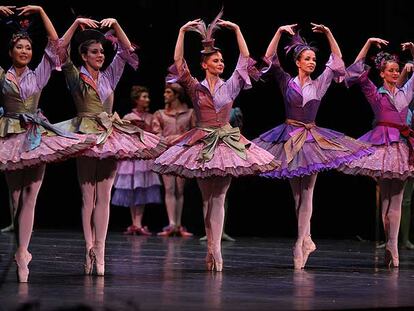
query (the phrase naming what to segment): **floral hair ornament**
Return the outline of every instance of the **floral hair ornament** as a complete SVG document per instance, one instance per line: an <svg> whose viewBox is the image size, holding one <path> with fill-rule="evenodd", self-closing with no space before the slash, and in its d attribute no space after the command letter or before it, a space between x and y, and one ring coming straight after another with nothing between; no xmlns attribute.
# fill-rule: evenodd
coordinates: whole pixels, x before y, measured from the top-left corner
<svg viewBox="0 0 414 311"><path fill-rule="evenodd" d="M399 63L399 59L397 55L388 53L388 52L381 51L375 55L373 59L374 61L375 67L379 70L383 70L384 67L387 62L394 62Z"/></svg>
<svg viewBox="0 0 414 311"><path fill-rule="evenodd" d="M0 17L0 21L7 27L12 30L13 34L21 34L26 36L30 36L30 34L32 31L33 19L31 16L14 14L9 16L4 17ZM14 10L16 9L11 9Z"/></svg>
<svg viewBox="0 0 414 311"><path fill-rule="evenodd" d="M205 22L201 21L198 25L193 27L189 27L189 30L192 31L196 32L200 34L203 40L202 39L203 50L200 52L205 55L206 55L214 53L221 50L219 48L214 46L214 40L213 35L216 30L220 28L220 27L217 23L220 18L222 17L223 13L223 6L218 14L210 24L206 27Z"/></svg>

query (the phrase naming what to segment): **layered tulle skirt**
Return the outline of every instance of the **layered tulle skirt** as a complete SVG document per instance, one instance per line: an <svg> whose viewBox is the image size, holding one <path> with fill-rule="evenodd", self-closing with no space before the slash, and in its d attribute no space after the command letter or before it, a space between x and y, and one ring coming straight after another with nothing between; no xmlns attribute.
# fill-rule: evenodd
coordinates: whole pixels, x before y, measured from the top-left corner
<svg viewBox="0 0 414 311"><path fill-rule="evenodd" d="M195 128L186 133L181 141L171 147L155 160L153 170L162 174L171 174L187 178L204 178L216 176L231 176L235 177L260 174L274 169L280 164L273 155L254 144L241 135L239 140L245 147L245 156L241 157L227 144L223 140L219 139L212 155L211 159L207 161L199 158L205 147L203 140L207 135L202 129Z"/></svg>
<svg viewBox="0 0 414 311"><path fill-rule="evenodd" d="M152 171L153 160L125 160L119 162L118 165L117 175L115 179L114 186L115 189L112 198L112 204L120 206L131 207L129 206L143 205L153 203L162 203L161 194L161 181L159 175Z"/></svg>
<svg viewBox="0 0 414 311"><path fill-rule="evenodd" d="M56 129L39 111L34 114L17 114L13 117L0 117L0 170L7 171L21 169L42 164L66 160L68 158L80 155L85 150L93 146L97 140L92 136L65 133Z"/></svg>
<svg viewBox="0 0 414 311"><path fill-rule="evenodd" d="M409 148L405 142L399 141L401 142L396 142L386 145L373 146L374 152L369 156L355 160L351 162L340 166L338 169L347 174L369 176L378 179L392 179L394 178L404 180L407 178L412 176L414 171L414 167L410 165L408 161L409 153Z"/></svg>
<svg viewBox="0 0 414 311"><path fill-rule="evenodd" d="M369 144L354 139L334 130L314 126L312 130L316 132L318 137L330 142L335 146L341 147L330 149L317 142L310 132L307 135L306 140L300 148L294 155L292 159L288 159L285 146L286 142L302 128L285 123L263 134L252 141L270 153L277 159L281 161L281 166L272 171L261 175L270 178L289 178L315 174L325 170L336 169L342 165L356 160L365 157L373 152Z"/></svg>

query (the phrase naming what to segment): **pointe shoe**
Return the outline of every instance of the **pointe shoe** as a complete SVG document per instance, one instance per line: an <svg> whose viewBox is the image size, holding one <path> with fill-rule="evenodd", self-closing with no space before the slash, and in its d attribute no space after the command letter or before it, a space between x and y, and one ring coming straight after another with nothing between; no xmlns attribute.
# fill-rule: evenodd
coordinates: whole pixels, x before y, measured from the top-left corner
<svg viewBox="0 0 414 311"><path fill-rule="evenodd" d="M391 247L387 245L385 249L385 264L388 268L395 267L393 268L398 268L399 266L399 258L398 251L395 251L395 249L393 253L392 247Z"/></svg>
<svg viewBox="0 0 414 311"><path fill-rule="evenodd" d="M137 226L133 225L130 226L125 229L127 230L122 233L125 235L134 235L136 234L138 229L140 229Z"/></svg>
<svg viewBox="0 0 414 311"><path fill-rule="evenodd" d="M10 225L6 227L1 229L0 231L1 233L5 233L14 232L14 226L15 225L11 224Z"/></svg>
<svg viewBox="0 0 414 311"><path fill-rule="evenodd" d="M98 247L94 246L91 250L92 257L94 258L93 262L95 263L96 270L96 274L99 276L104 276L105 272L104 252L104 248L102 247Z"/></svg>
<svg viewBox="0 0 414 311"><path fill-rule="evenodd" d="M143 226L145 227L138 228L136 231L137 234L139 235L148 236L152 236L152 233L148 230L147 226Z"/></svg>
<svg viewBox="0 0 414 311"><path fill-rule="evenodd" d="M303 259L302 268L304 268L308 259L309 255L316 250L316 246L312 240L310 236L308 236L304 241L302 247Z"/></svg>
<svg viewBox="0 0 414 311"><path fill-rule="evenodd" d="M29 272L28 265L29 263L32 259L32 255L28 252L26 250L26 253L22 255L15 254L14 258L17 266L17 274L18 282L23 283L27 283L28 281Z"/></svg>
<svg viewBox="0 0 414 311"><path fill-rule="evenodd" d="M209 252L208 251L206 258L205 257L206 265L206 269L209 271L213 271L214 265L214 259L211 253Z"/></svg>
<svg viewBox="0 0 414 311"><path fill-rule="evenodd" d="M172 236L176 234L176 230L175 226L169 226L171 225L164 227L162 232L157 233L157 236L162 236L167 237Z"/></svg>
<svg viewBox="0 0 414 311"><path fill-rule="evenodd" d="M223 231L222 238L221 240L224 241L233 242L237 240L233 238L224 232ZM207 236L204 236L200 238L199 241L207 241Z"/></svg>
<svg viewBox="0 0 414 311"><path fill-rule="evenodd" d="M226 233L224 231L222 234L222 241L226 241L231 242L237 241Z"/></svg>
<svg viewBox="0 0 414 311"><path fill-rule="evenodd" d="M408 250L414 250L414 244L409 241L406 242L401 245L401 248Z"/></svg>
<svg viewBox="0 0 414 311"><path fill-rule="evenodd" d="M186 228L182 226L178 226L178 229L177 227L176 232L179 236L184 237L192 237L193 235L192 233L188 232Z"/></svg>
<svg viewBox="0 0 414 311"><path fill-rule="evenodd" d="M95 259L94 255L92 253L92 249L90 248L88 249L87 249L85 257L84 271L85 275L92 275L93 269L93 267Z"/></svg>
<svg viewBox="0 0 414 311"><path fill-rule="evenodd" d="M221 252L216 252L214 256L213 253L209 251L208 252L206 258L206 269L209 271L214 271L221 272L223 269L223 262L221 254Z"/></svg>
<svg viewBox="0 0 414 311"><path fill-rule="evenodd" d="M304 264L303 263L303 252L302 247L303 249L303 243L296 243L293 249L293 256L294 268L295 270L299 270L303 268Z"/></svg>
<svg viewBox="0 0 414 311"><path fill-rule="evenodd" d="M213 263L211 271L222 272L223 268L223 262L222 258L221 251L216 251L211 254Z"/></svg>

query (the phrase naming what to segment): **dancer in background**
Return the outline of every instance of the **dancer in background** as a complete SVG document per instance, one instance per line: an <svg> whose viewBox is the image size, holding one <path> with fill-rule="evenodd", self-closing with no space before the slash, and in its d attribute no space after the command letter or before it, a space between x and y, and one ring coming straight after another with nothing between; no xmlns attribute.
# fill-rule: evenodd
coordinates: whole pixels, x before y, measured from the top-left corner
<svg viewBox="0 0 414 311"><path fill-rule="evenodd" d="M148 236L152 235L146 226L142 226L142 220L144 213L145 206L148 204L158 204L162 202L161 197L161 181L159 175L152 171L153 160L125 160L118 162L117 173L114 184L115 190L112 197L112 204L120 206L129 207L130 209L132 224L128 226L124 234L131 235L143 235ZM124 116L123 120L126 120L146 131L151 132L153 116L149 111L150 100L148 87L136 85L131 88L130 96L133 107L132 112Z"/></svg>
<svg viewBox="0 0 414 311"><path fill-rule="evenodd" d="M152 124L153 131L165 139L168 144L172 145L175 139L195 126L195 117L194 110L187 105L185 101L185 92L182 86L177 83L166 84L164 95L165 108L155 112ZM169 221L169 225L163 228L163 231L158 233L158 236L174 236L189 237L193 236L181 223L182 214L184 203L184 194L185 178L178 176L166 175L162 175L165 192L165 204Z"/></svg>

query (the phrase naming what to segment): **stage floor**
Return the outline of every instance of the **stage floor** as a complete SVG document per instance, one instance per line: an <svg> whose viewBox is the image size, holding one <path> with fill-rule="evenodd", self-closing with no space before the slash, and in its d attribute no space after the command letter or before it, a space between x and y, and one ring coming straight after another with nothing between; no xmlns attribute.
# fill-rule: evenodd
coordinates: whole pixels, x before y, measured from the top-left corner
<svg viewBox="0 0 414 311"><path fill-rule="evenodd" d="M12 234L0 234L0 282L0 310L74 310L81 306L89 306L96 310L322 310L390 308L414 309L414 251L400 250L400 269L387 269L382 264L384 250L376 250L374 243L343 240L315 240L318 250L310 257L306 270L297 272L292 269L292 250L293 240L276 238L240 238L235 242L223 242L224 271L220 273L206 272L204 268L206 244L195 239L123 236L119 233L109 233L106 252L106 277L82 275L84 254L83 239L81 232L57 231L38 231L34 232L30 248L33 255L28 285L16 283L16 269L12 259L14 245ZM23 303L34 303L35 309L22 309Z"/></svg>

